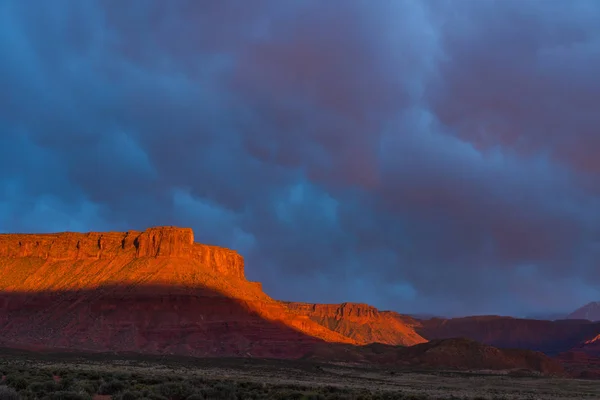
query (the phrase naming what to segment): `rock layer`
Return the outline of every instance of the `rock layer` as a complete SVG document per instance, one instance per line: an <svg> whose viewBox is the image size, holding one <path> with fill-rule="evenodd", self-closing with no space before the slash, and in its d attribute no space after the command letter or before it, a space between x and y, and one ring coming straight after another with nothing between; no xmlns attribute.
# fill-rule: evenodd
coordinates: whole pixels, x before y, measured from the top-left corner
<svg viewBox="0 0 600 400"><path fill-rule="evenodd" d="M294 314L305 316L325 327L341 334L354 340L359 344L380 343L395 345L411 346L415 344L427 342L424 338L415 332L411 325L404 322L398 313L386 311L380 311L376 308L366 304L354 303L330 304L317 304L289 302L285 305Z"/></svg>
<svg viewBox="0 0 600 400"><path fill-rule="evenodd" d="M107 232L40 234L0 234L0 258L17 260L31 259L37 262L51 263L59 261L80 261L113 260L119 263L131 262L143 259L175 258L183 259L200 264L205 270L228 277L244 278L244 260L236 251L223 248L194 243L193 231L188 228L164 227L149 228L143 232L133 231L123 232Z"/></svg>
<svg viewBox="0 0 600 400"><path fill-rule="evenodd" d="M289 313L285 306L266 295L258 283L245 280L243 258L233 250L194 243L192 230L170 227L158 227L141 232L133 231L121 233L71 233L36 235L0 235L0 338L6 344L33 345L39 347L63 347L86 350L166 352L176 351L200 355L209 354L238 355L251 350L240 344L253 342L253 353L275 356L279 348L288 348L286 356L301 354L294 349L318 341L354 344L353 340L318 324L306 317ZM218 337L226 332L240 339L222 346ZM189 335L203 337L204 342L189 342ZM283 342L294 343L288 346L274 346ZM226 323L227 328L214 328Z"/></svg>

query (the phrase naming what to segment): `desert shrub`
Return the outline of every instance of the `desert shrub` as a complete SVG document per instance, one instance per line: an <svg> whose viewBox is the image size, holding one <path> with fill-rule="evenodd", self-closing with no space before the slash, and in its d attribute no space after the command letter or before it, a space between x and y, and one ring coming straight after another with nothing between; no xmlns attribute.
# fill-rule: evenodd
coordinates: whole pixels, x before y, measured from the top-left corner
<svg viewBox="0 0 600 400"><path fill-rule="evenodd" d="M50 380L42 383L43 387L43 392L50 393L60 390L60 388L59 384L52 380Z"/></svg>
<svg viewBox="0 0 600 400"><path fill-rule="evenodd" d="M75 381L72 377L62 378L59 382L57 382L59 389L59 391L69 391L72 387L74 385Z"/></svg>
<svg viewBox="0 0 600 400"><path fill-rule="evenodd" d="M137 400L144 397L144 393L137 391L128 390L115 397L116 400Z"/></svg>
<svg viewBox="0 0 600 400"><path fill-rule="evenodd" d="M262 392L263 386L264 388L263 384L254 382L246 381L247 382L242 382L238 383L238 387L245 390L250 391L257 390Z"/></svg>
<svg viewBox="0 0 600 400"><path fill-rule="evenodd" d="M214 386L208 387L202 390L202 394L207 398L218 400L237 400L236 391L236 386L222 382L218 382Z"/></svg>
<svg viewBox="0 0 600 400"><path fill-rule="evenodd" d="M99 386L98 393L102 395L114 395L124 390L126 387L125 383L122 382L118 380L111 380L111 381L103 383Z"/></svg>
<svg viewBox="0 0 600 400"><path fill-rule="evenodd" d="M401 397L402 399L407 400L431 400L431 399L428 395L420 394L404 394L404 397Z"/></svg>
<svg viewBox="0 0 600 400"><path fill-rule="evenodd" d="M28 390L36 394L44 393L45 391L45 384L42 382L33 382L28 386Z"/></svg>
<svg viewBox="0 0 600 400"><path fill-rule="evenodd" d="M96 381L79 380L72 387L73 392L74 391L81 392L85 392L91 395L92 395L98 392L100 384L100 382Z"/></svg>
<svg viewBox="0 0 600 400"><path fill-rule="evenodd" d="M171 400L184 400L196 392L195 388L187 383L177 382L170 382L158 385L153 388L155 392Z"/></svg>
<svg viewBox="0 0 600 400"><path fill-rule="evenodd" d="M331 394L327 394L323 397L327 400L355 400L355 396L353 394L345 393L329 393Z"/></svg>
<svg viewBox="0 0 600 400"><path fill-rule="evenodd" d="M122 381L130 381L132 378L132 374L123 372L115 372L117 373L113 373L113 375L114 379Z"/></svg>
<svg viewBox="0 0 600 400"><path fill-rule="evenodd" d="M77 376L79 379L96 380L100 380L102 376L98 371L94 371L90 370L91 371L82 371L78 372Z"/></svg>
<svg viewBox="0 0 600 400"><path fill-rule="evenodd" d="M282 391L275 394L274 394L273 398L277 400L301 400L305 398L305 394L303 392L293 391Z"/></svg>
<svg viewBox="0 0 600 400"><path fill-rule="evenodd" d="M399 391L397 392L380 392L372 396L372 399L383 400L400 400L398 399L406 400L411 399L412 394L403 394L403 393Z"/></svg>
<svg viewBox="0 0 600 400"><path fill-rule="evenodd" d="M163 383L167 380L165 377L153 376L144 376L137 379L138 383L142 384L151 385L158 385Z"/></svg>
<svg viewBox="0 0 600 400"><path fill-rule="evenodd" d="M68 375L70 371L67 369L63 368L59 368L51 371L52 375L56 376L63 377Z"/></svg>
<svg viewBox="0 0 600 400"><path fill-rule="evenodd" d="M19 396L16 390L10 387L4 386L0 386L0 400L19 400Z"/></svg>
<svg viewBox="0 0 600 400"><path fill-rule="evenodd" d="M347 392L347 389L341 388L336 386L332 386L330 385L323 388L323 392L328 394L333 393L340 393Z"/></svg>
<svg viewBox="0 0 600 400"><path fill-rule="evenodd" d="M70 391L58 391L51 394L50 397L51 400L91 400L91 396L89 394L85 393L81 393Z"/></svg>
<svg viewBox="0 0 600 400"><path fill-rule="evenodd" d="M302 400L324 400L325 398L322 394L316 393L305 393L302 398Z"/></svg>
<svg viewBox="0 0 600 400"><path fill-rule="evenodd" d="M148 393L144 393L144 398L148 399L149 400L169 400L168 398L157 393L153 392L146 392Z"/></svg>
<svg viewBox="0 0 600 400"><path fill-rule="evenodd" d="M38 394L34 393L28 389L24 390L23 390L18 393L20 400L36 400L40 398Z"/></svg>
<svg viewBox="0 0 600 400"><path fill-rule="evenodd" d="M214 381L211 381L203 377L199 376L194 376L196 377L188 377L185 381L189 384L196 387L202 387L214 383Z"/></svg>
<svg viewBox="0 0 600 400"><path fill-rule="evenodd" d="M15 389L17 391L23 390L27 388L28 387L28 383L26 379L21 375L9 375L6 379L6 385L11 388Z"/></svg>

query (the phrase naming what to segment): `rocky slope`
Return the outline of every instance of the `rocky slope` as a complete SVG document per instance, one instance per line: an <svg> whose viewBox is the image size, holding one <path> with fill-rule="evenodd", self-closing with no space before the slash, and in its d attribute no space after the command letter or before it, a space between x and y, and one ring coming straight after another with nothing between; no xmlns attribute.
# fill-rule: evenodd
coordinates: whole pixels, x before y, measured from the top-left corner
<svg viewBox="0 0 600 400"><path fill-rule="evenodd" d="M325 327L352 339L358 344L379 343L408 346L428 341L414 331L412 326L402 320L402 316L394 312L386 311L380 311L376 308L365 304L354 303L332 304L316 304L288 302L286 305L289 310L296 315L305 316Z"/></svg>

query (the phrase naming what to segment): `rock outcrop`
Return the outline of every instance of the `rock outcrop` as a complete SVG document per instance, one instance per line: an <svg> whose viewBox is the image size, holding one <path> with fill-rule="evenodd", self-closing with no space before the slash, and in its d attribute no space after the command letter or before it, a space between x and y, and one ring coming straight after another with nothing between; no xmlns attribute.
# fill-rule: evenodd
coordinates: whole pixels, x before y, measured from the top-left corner
<svg viewBox="0 0 600 400"><path fill-rule="evenodd" d="M380 311L376 308L366 304L354 303L330 304L317 304L289 302L285 304L293 314L305 316L325 327L352 339L359 344L380 343L395 345L410 346L427 341L415 332L411 325L404 322L398 313L386 311Z"/></svg>

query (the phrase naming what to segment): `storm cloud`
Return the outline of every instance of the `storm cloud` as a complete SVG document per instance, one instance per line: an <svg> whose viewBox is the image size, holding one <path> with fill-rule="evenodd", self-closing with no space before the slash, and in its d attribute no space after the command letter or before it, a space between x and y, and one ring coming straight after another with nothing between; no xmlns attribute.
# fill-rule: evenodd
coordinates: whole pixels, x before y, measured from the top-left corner
<svg viewBox="0 0 600 400"><path fill-rule="evenodd" d="M381 0L243 0L35 1L4 0L0 4L0 232L32 232L142 229L163 224L193 227L197 241L234 248L246 257L247 277L264 282L266 292L278 299L321 302L364 301L384 309L454 315L490 313L520 315L532 312L570 311L588 301L600 300L600 90L600 6L597 1Z"/></svg>

